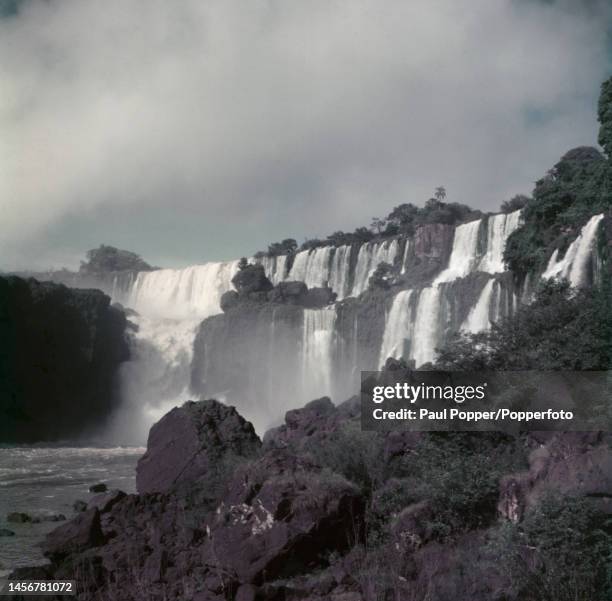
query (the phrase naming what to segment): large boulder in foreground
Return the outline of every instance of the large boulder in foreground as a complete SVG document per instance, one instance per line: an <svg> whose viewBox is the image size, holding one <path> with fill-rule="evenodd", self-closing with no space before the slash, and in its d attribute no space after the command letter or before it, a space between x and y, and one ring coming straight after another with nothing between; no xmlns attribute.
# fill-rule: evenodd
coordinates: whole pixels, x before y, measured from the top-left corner
<svg viewBox="0 0 612 601"><path fill-rule="evenodd" d="M251 423L247 422L235 409L212 399L198 402L189 401L179 408L174 408L152 427L149 434L146 452L138 462L136 482L138 493L166 492L177 486L192 482L216 467L223 458L231 456L238 457L250 457L255 455L260 447L261 443Z"/></svg>
<svg viewBox="0 0 612 601"><path fill-rule="evenodd" d="M239 583L261 584L265 581L289 577L326 566L326 553L346 551L356 541L363 518L364 500L358 488L338 474L324 471L305 456L297 456L284 448L270 451L251 465L238 471L229 486L228 492L209 526L209 539L204 555L206 563L226 572Z"/></svg>

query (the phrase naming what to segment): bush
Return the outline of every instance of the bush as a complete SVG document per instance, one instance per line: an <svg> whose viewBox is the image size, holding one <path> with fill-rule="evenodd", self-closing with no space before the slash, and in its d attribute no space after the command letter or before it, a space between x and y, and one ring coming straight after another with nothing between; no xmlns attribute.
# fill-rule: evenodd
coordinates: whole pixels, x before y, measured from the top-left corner
<svg viewBox="0 0 612 601"><path fill-rule="evenodd" d="M115 248L111 246L101 245L99 248L90 250L86 252L87 262L81 262L80 273L97 274L118 271L149 271L154 269L138 255L132 252Z"/></svg>
<svg viewBox="0 0 612 601"><path fill-rule="evenodd" d="M612 565L612 537L610 533L610 518L594 510L586 498L575 497L564 497L551 492L527 513L521 524L506 523L499 529L489 546L496 563L502 563L510 573L521 598L527 601L603 601L611 598L612 592L609 576Z"/></svg>

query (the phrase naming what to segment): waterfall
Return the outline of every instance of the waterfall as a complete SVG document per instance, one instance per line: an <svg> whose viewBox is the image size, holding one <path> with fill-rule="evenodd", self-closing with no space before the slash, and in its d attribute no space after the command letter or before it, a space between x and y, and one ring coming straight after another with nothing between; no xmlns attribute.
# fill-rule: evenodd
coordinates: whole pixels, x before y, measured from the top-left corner
<svg viewBox="0 0 612 601"><path fill-rule="evenodd" d="M285 275L287 259L287 255L279 255L275 256L265 256L259 259L256 259L256 262L260 263L264 268L266 275L273 285L276 285L285 279Z"/></svg>
<svg viewBox="0 0 612 601"><path fill-rule="evenodd" d="M412 241L409 237L406 241L403 255L401 265L401 274L405 274L408 264L409 257Z"/></svg>
<svg viewBox="0 0 612 601"><path fill-rule="evenodd" d="M521 209L508 214L503 213L491 216L489 216L487 224L487 249L478 266L478 270L490 273L499 273L505 271L505 267L503 259L503 254L506 242L508 238L520 225L521 213Z"/></svg>
<svg viewBox="0 0 612 601"><path fill-rule="evenodd" d="M382 366L386 362L387 358L392 357L398 359L405 356L405 344L412 336L413 321L411 300L413 292L412 290L402 290L394 298L390 312L386 321L379 359L379 365Z"/></svg>
<svg viewBox="0 0 612 601"><path fill-rule="evenodd" d="M333 247L327 246L299 252L295 257L288 279L304 282L309 288L325 286L328 282L330 269L330 261Z"/></svg>
<svg viewBox="0 0 612 601"><path fill-rule="evenodd" d="M334 307L320 309L304 309L302 349L302 394L306 401L332 393L332 367L335 332L336 311Z"/></svg>
<svg viewBox="0 0 612 601"><path fill-rule="evenodd" d="M599 225L604 216L603 213L592 217L582 229L578 237L571 243L562 259L558 260L558 248L553 252L546 269L542 276L544 278L567 278L572 286L578 287L584 285L588 280L588 272L589 262L592 256L594 246Z"/></svg>
<svg viewBox="0 0 612 601"><path fill-rule="evenodd" d="M399 246L397 239L393 239L377 243L363 243L359 251L355 271L353 287L351 293L352 296L358 296L367 289L369 279L372 275L380 263L385 262L393 265L398 252Z"/></svg>
<svg viewBox="0 0 612 601"><path fill-rule="evenodd" d="M451 254L447 268L440 273L434 281L434 285L439 283L448 282L458 278L464 277L470 273L476 264L477 256L478 236L481 220L477 220L460 225L455 228L455 232Z"/></svg>
<svg viewBox="0 0 612 601"><path fill-rule="evenodd" d="M479 297L477 302L471 310L461 328L464 331L473 333L488 330L490 326L491 303L493 299L493 295L495 284L495 279L490 279L484 287Z"/></svg>
<svg viewBox="0 0 612 601"><path fill-rule="evenodd" d="M438 343L439 325L439 320L441 304L441 286L433 286L428 288L424 288L420 293L416 310L416 316L413 328L413 337L410 358L414 359L417 367L427 362L433 361L435 357L435 349Z"/></svg>
<svg viewBox="0 0 612 601"><path fill-rule="evenodd" d="M343 299L348 293L350 269L350 262L352 247L348 244L335 249L331 264L331 270L329 276L329 285L337 295L338 300Z"/></svg>
<svg viewBox="0 0 612 601"><path fill-rule="evenodd" d="M220 299L223 293L232 288L231 280L237 271L238 261L231 262L215 262L192 266L182 269L164 269L139 273L128 295L127 302L128 306L143 314L177 319L196 318L203 319L208 316L220 312Z"/></svg>

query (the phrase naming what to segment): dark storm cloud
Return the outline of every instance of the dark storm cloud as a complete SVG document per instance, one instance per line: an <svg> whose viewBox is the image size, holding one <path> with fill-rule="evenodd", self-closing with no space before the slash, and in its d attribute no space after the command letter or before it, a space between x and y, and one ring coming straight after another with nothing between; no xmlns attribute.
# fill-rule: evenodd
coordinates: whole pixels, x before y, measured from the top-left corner
<svg viewBox="0 0 612 601"><path fill-rule="evenodd" d="M403 201L422 202L436 185L445 184L452 199L490 210L515 192L524 191L569 147L596 141L594 105L599 83L607 75L606 33L610 20L606 4L591 2L578 12L572 2L528 2L512 0L436 0L278 1L188 0L177 4L159 0L31 0L13 17L0 21L0 217L3 225L0 266L73 262L74 255L101 241L133 247L156 263L236 256L263 247L270 237L301 236L357 226Z"/></svg>

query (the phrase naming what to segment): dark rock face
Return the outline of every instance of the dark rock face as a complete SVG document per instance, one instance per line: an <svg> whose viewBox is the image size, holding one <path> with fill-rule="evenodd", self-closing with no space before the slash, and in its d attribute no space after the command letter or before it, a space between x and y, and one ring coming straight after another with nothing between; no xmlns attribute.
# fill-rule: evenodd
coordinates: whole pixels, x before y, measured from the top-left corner
<svg viewBox="0 0 612 601"><path fill-rule="evenodd" d="M232 280L233 284L240 295L244 295L252 293L263 292L267 292L273 287L269 279L266 277L264 267L258 264L248 265L245 268L238 271Z"/></svg>
<svg viewBox="0 0 612 601"><path fill-rule="evenodd" d="M62 285L25 280L15 277L1 278L0 283L0 410L0 442L30 442L70 437L99 425L119 401L116 386L116 376L119 365L129 357L125 337L126 319L122 312L110 306L110 299L100 291L69 289Z"/></svg>
<svg viewBox="0 0 612 601"><path fill-rule="evenodd" d="M93 485L89 487L89 492L94 493L103 493L107 491L107 485L103 483L99 483Z"/></svg>
<svg viewBox="0 0 612 601"><path fill-rule="evenodd" d="M529 471L504 477L501 482L498 510L501 515L514 522L520 521L526 510L533 506L543 494L552 488L567 494L577 494L591 499L598 509L612 515L612 449L610 445L612 437L599 432L586 433L575 432L571 433L556 433L544 444L536 448L529 456Z"/></svg>
<svg viewBox="0 0 612 601"><path fill-rule="evenodd" d="M100 517L100 513L95 507L82 513L66 524L56 529L50 533L45 541L43 548L45 555L54 560L58 560L69 555L100 545L105 540L101 530Z"/></svg>
<svg viewBox="0 0 612 601"><path fill-rule="evenodd" d="M259 424L265 426L281 415L287 399L295 394L295 374L299 373L304 309L298 305L248 301L227 310L224 314L213 316L203 321L196 336L192 363L191 380L191 390L201 397L211 396L222 392L230 402L240 402L243 414L250 419L263 415L269 416L269 423ZM266 375L271 373L275 376L274 383Z"/></svg>
<svg viewBox="0 0 612 601"><path fill-rule="evenodd" d="M260 442L251 424L239 415L233 407L228 407L212 400L197 402L187 402L180 408L173 409L151 428L148 440L147 451L139 461L137 469L137 488L140 493L165 492L177 486L193 482L212 468L215 463L228 454L240 457L251 457L259 450Z"/></svg>

